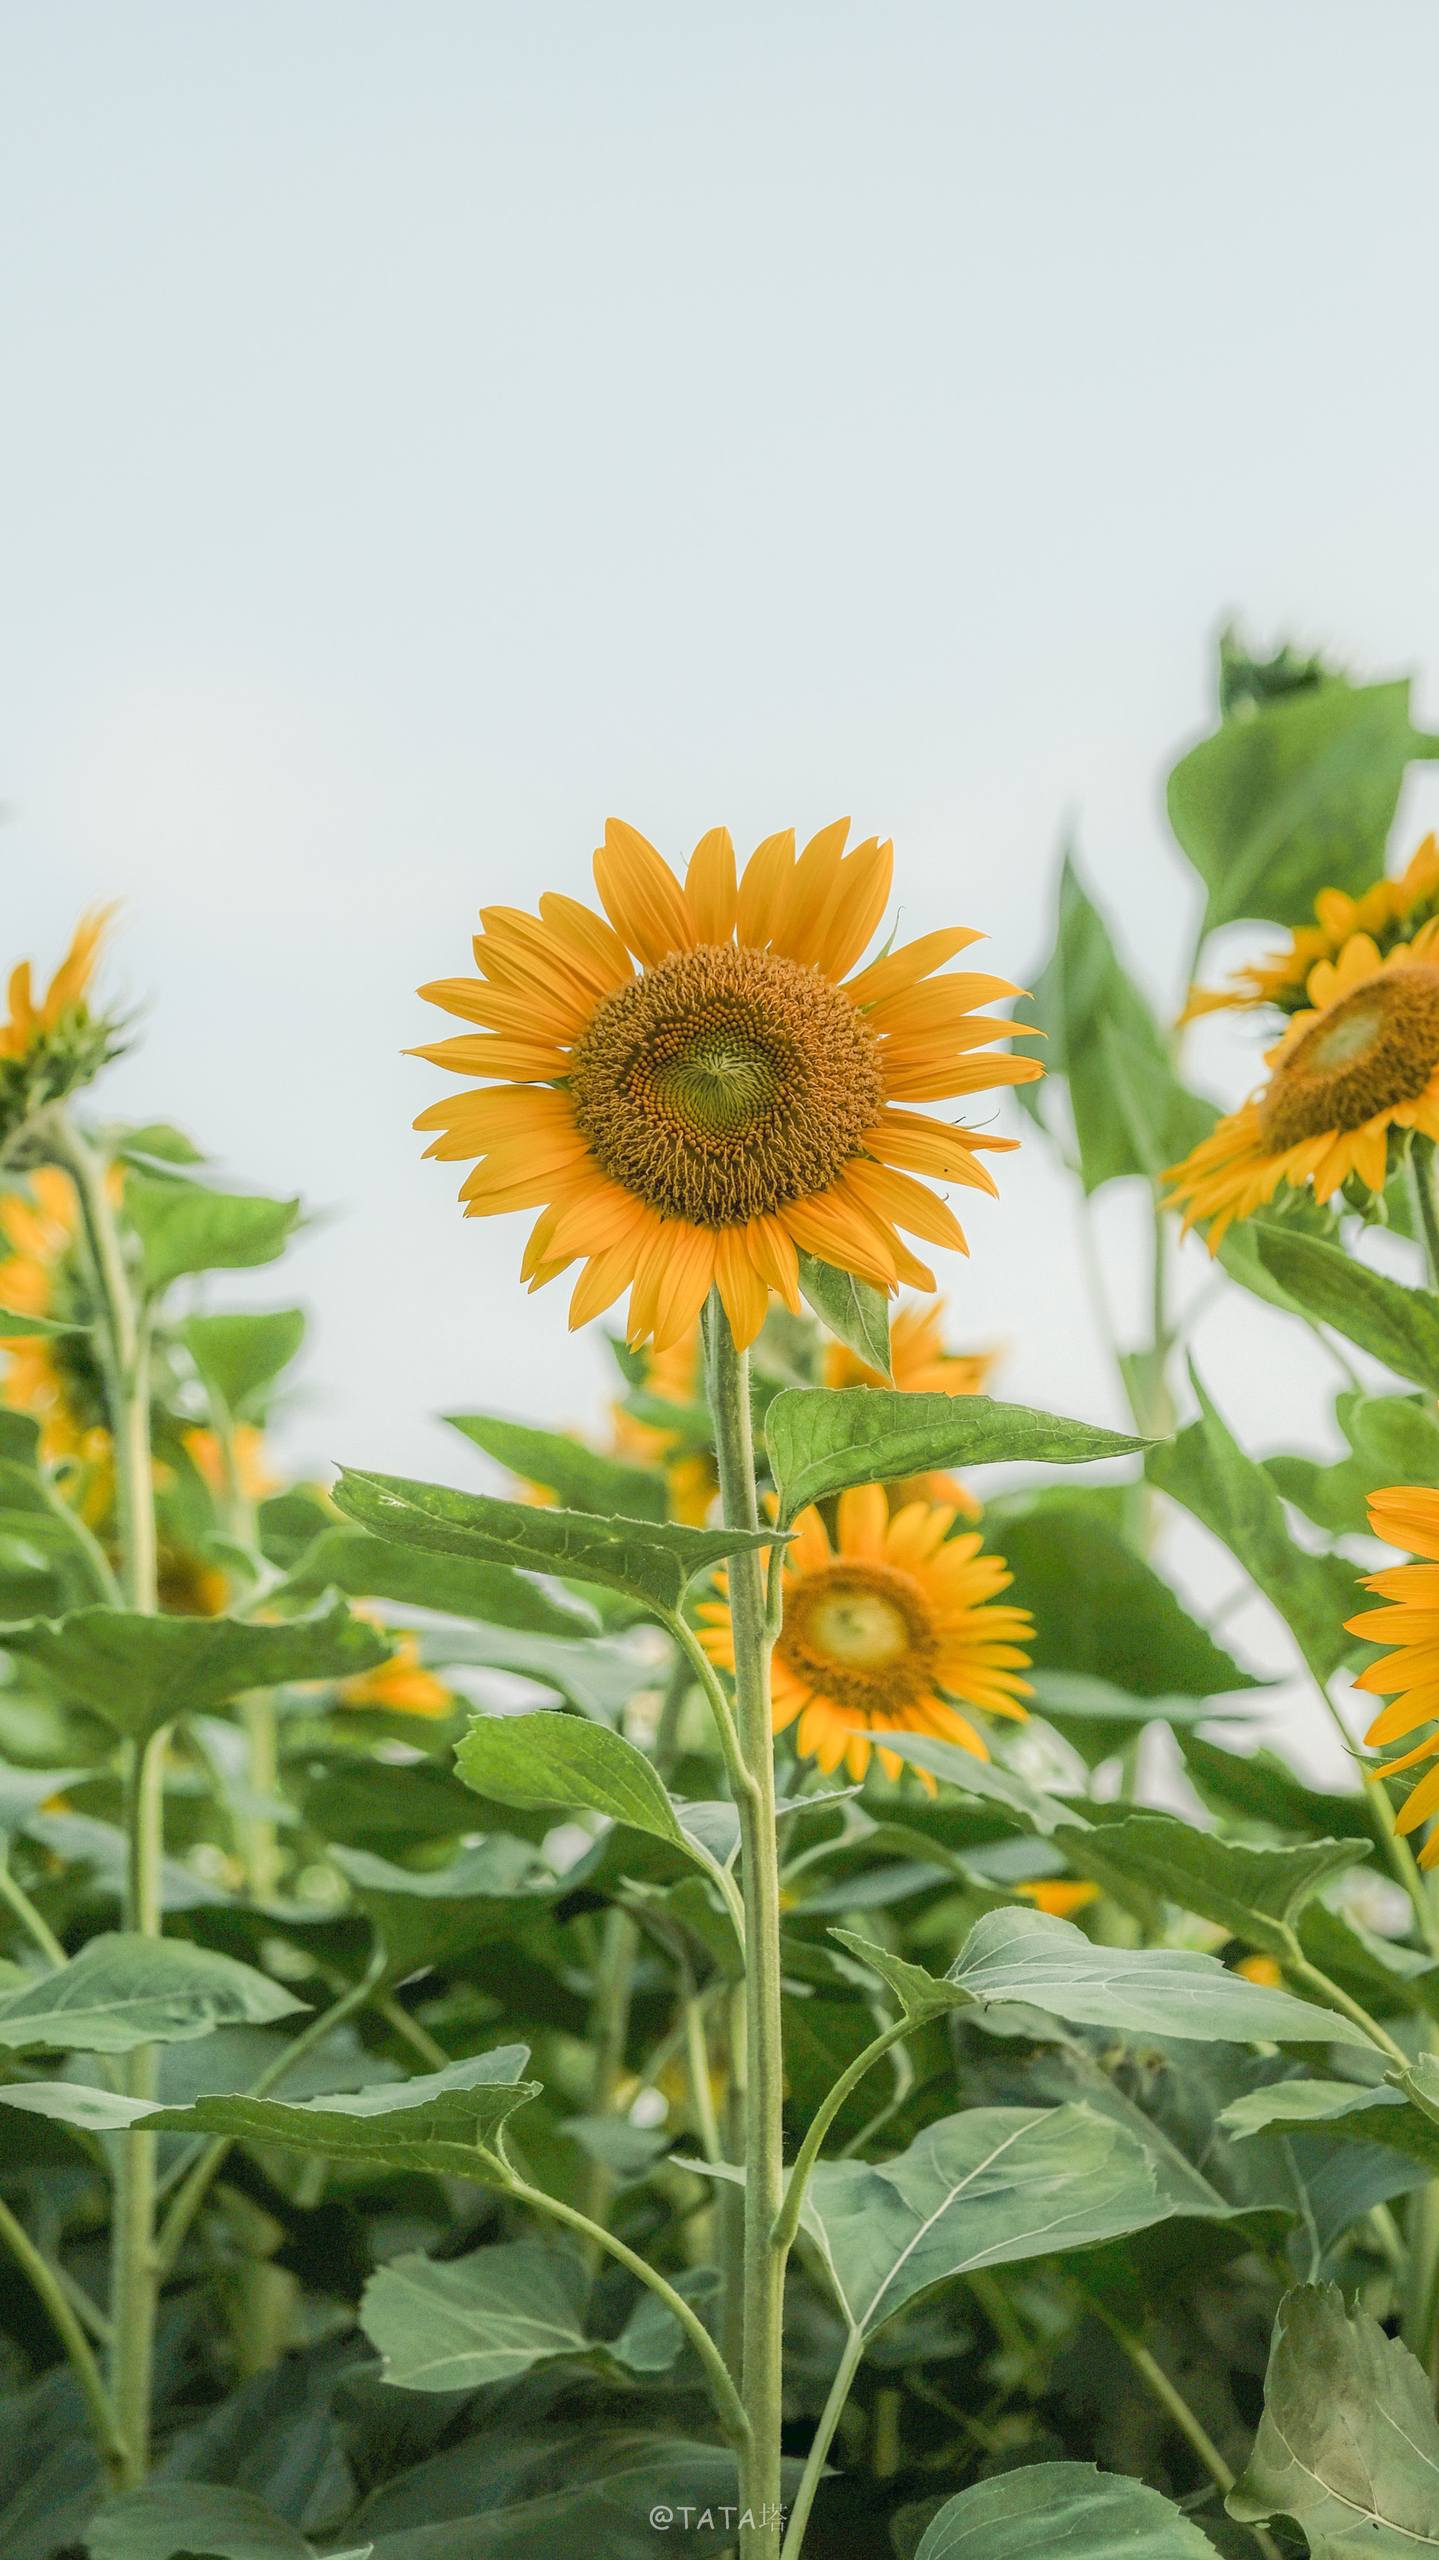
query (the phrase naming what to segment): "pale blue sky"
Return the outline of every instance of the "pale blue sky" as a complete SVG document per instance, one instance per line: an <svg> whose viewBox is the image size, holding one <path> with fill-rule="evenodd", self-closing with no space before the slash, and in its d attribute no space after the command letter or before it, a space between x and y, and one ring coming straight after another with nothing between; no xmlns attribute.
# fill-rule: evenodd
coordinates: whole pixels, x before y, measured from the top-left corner
<svg viewBox="0 0 1439 2560"><path fill-rule="evenodd" d="M429 1412L482 1402L579 1419L604 1378L598 1348L566 1337L562 1289L527 1302L512 1287L523 1222L460 1222L450 1170L423 1165L407 1123L440 1081L399 1050L433 1034L413 985L463 966L475 907L584 883L605 812L620 811L675 855L721 819L741 838L843 812L896 839L905 924L982 924L994 966L1019 975L1039 948L1064 814L1157 990L1185 937L1188 888L1161 823L1161 770L1207 714L1210 636L1230 610L1385 671L1432 662L1436 604L1433 100L1439 80L1439 14L1424 0L783 6L236 0L11 0L0 12L5 637L0 744L5 945L55 953L83 901L125 897L115 979L152 1006L145 1050L114 1078L116 1106L181 1117L238 1172L333 1210L286 1277L320 1319L294 1450L439 1473L451 1462ZM1008 1391L1099 1415L1113 1409L1075 1281L1069 1204L1031 1145L969 1220L974 1260L945 1269L959 1338L1008 1340ZM1285 1400L1266 1317L1206 1345L1213 1371L1272 1438ZM1212 1047L1214 1076L1237 1093L1243 1063Z"/></svg>

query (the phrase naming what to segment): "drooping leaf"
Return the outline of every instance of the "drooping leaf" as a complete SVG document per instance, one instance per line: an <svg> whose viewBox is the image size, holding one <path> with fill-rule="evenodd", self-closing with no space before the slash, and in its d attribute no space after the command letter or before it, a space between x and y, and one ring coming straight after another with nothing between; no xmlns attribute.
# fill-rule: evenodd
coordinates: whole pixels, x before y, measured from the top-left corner
<svg viewBox="0 0 1439 2560"><path fill-rule="evenodd" d="M1214 2560L1214 2545L1166 2498L1138 2481L1075 2462L1036 2463L978 2482L948 2502L926 2528L913 2560L1042 2560L1112 2560Z"/></svg>
<svg viewBox="0 0 1439 2560"><path fill-rule="evenodd" d="M912 2016L967 2006L1026 2005L1077 2024L1113 2027L1128 2034L1234 2042L1342 2043L1372 2052L1370 2038L1346 2017L1229 1971L1213 1957L1183 1949L1106 1947L1095 1944L1070 1922L1036 1911L1009 1908L984 1914L945 1974L938 1978L844 1932L834 1933L887 1981Z"/></svg>
<svg viewBox="0 0 1439 2560"><path fill-rule="evenodd" d="M1334 1328L1400 1376L1433 1393L1439 1393L1439 1297L1427 1289L1409 1287L1362 1264L1341 1247L1279 1225L1266 1225L1258 1233L1258 1248L1266 1269L1311 1317Z"/></svg>
<svg viewBox="0 0 1439 2560"><path fill-rule="evenodd" d="M529 2057L526 2047L512 2044L406 2081L385 2081L356 2091L293 2102L242 2095L204 2095L183 2106L156 2104L69 2082L21 2082L0 2088L0 2103L93 2130L126 2131L141 2126L156 2132L204 2133L260 2143L278 2143L311 2153L369 2163L377 2167L424 2168L487 2182L492 2175L482 2152L515 2109L537 2093L537 2084L518 2078Z"/></svg>
<svg viewBox="0 0 1439 2560"><path fill-rule="evenodd" d="M199 1374L230 1416L240 1419L262 1420L272 1385L297 1354L303 1342L306 1320L303 1310L294 1308L273 1311L192 1314L180 1330Z"/></svg>
<svg viewBox="0 0 1439 2560"><path fill-rule="evenodd" d="M1336 2286L1304 2286L1285 2296L1277 2316L1266 2379L1264 2412L1249 2464L1225 2504L1243 2522L1291 2516L1307 2535L1312 2560L1346 2560L1363 2550L1382 2560L1439 2551L1439 2432L1430 2385L1420 2365L1399 2340L1389 2338L1367 2312L1347 2308Z"/></svg>
<svg viewBox="0 0 1439 2560"><path fill-rule="evenodd" d="M1439 2129L1418 2106L1411 2104L1404 2090L1385 2083L1370 2085L1306 2077L1278 2081L1236 2097L1224 2108L1221 2120L1229 2133L1239 2140L1267 2134L1321 2133L1338 2140L1377 2145L1421 2164L1433 2174L1439 2174Z"/></svg>
<svg viewBox="0 0 1439 2560"><path fill-rule="evenodd" d="M108 2500L89 2525L85 2544L91 2560L205 2560L316 2560L314 2546L295 2528L248 2491L191 2480L156 2483Z"/></svg>
<svg viewBox="0 0 1439 2560"><path fill-rule="evenodd" d="M1294 926L1311 921L1314 898L1327 886L1358 893L1380 874L1407 762L1426 747L1410 721L1408 680L1358 686L1327 672L1310 685L1258 704L1248 703L1184 756L1169 778L1168 805L1172 831L1208 890L1206 929L1248 917Z"/></svg>
<svg viewBox="0 0 1439 2560"><path fill-rule="evenodd" d="M572 1510L640 1519L665 1519L668 1508L662 1471L625 1462L589 1448L582 1440L492 1415L477 1413L445 1415L448 1424L515 1476L541 1486Z"/></svg>
<svg viewBox="0 0 1439 2560"><path fill-rule="evenodd" d="M1171 1442L1150 1449L1145 1460L1149 1478L1195 1515L1226 1546L1289 1627L1307 1663L1321 1681L1330 1676L1342 1660L1349 1642L1342 1629L1352 1590L1352 1569L1345 1563L1308 1554L1295 1545L1286 1523L1281 1497L1262 1467L1241 1449L1191 1369L1201 1415Z"/></svg>
<svg viewBox="0 0 1439 2560"><path fill-rule="evenodd" d="M801 1251L798 1256L800 1293L827 1330L867 1366L883 1377L891 1375L888 1301L882 1293L856 1277Z"/></svg>
<svg viewBox="0 0 1439 2560"><path fill-rule="evenodd" d="M456 1763L460 1776L483 1797L522 1807L552 1806L598 1813L627 1828L655 1837L707 1869L712 1862L707 1844L685 1825L661 1778L645 1754L616 1730L548 1709L534 1713L475 1717L457 1748Z"/></svg>
<svg viewBox="0 0 1439 2560"><path fill-rule="evenodd" d="M1035 1637L1028 1649L1035 1666L1094 1676L1138 1697L1208 1697L1256 1685L1253 1679L1188 1612L1172 1589L1100 1511L1079 1494L1007 1512L992 1534L1015 1579L1010 1598L1034 1613Z"/></svg>
<svg viewBox="0 0 1439 2560"><path fill-rule="evenodd" d="M584 2317L590 2282L582 2262L570 2252L523 2240L483 2247L462 2258L438 2261L411 2254L385 2264L368 2282L361 2306L361 2326L384 2361L386 2382L402 2389L435 2392L463 2391L515 2377L550 2362L579 2359L649 2372L662 2371L674 2362L682 2334L672 2316L656 2305L659 2316L631 2324L640 2365L632 2367L629 2330L610 2343L593 2336Z"/></svg>
<svg viewBox="0 0 1439 2560"><path fill-rule="evenodd" d="M1074 1819L1072 1809L998 1763L982 1761L959 1746L925 1735L896 1732L885 1736L885 1747L909 1763L969 1794L1005 1808L1014 1817L1017 1826L1047 1837Z"/></svg>
<svg viewBox="0 0 1439 2560"><path fill-rule="evenodd" d="M4 1646L38 1669L63 1694L84 1704L121 1732L134 1738L157 1730L179 1717L208 1711L245 1692L291 1681L346 1678L382 1663L391 1648L384 1636L336 1602L329 1609L275 1624L226 1617L159 1617L100 1605L74 1611L57 1621L35 1620L5 1629Z"/></svg>
<svg viewBox="0 0 1439 2560"><path fill-rule="evenodd" d="M1075 1464L1130 1454L1145 1445L1133 1436L977 1396L909 1393L860 1387L837 1390L784 1390L769 1405L764 1432L784 1518L851 1485L891 1480L952 1467L969 1468L989 1463Z"/></svg>
<svg viewBox="0 0 1439 2560"><path fill-rule="evenodd" d="M182 1940L116 1933L94 1937L73 1959L0 1994L0 2049L13 2052L41 2048L95 2052L124 2052L145 2044L195 2039L223 2024L264 2024L294 2013L305 2004L262 1974L226 1956Z"/></svg>
<svg viewBox="0 0 1439 2560"><path fill-rule="evenodd" d="M538 1581L505 1565L398 1543L360 1528L324 1528L291 1571L286 1586L289 1591L316 1591L332 1586L353 1597L373 1599L561 1640L589 1636L597 1631L596 1613L575 1595Z"/></svg>
<svg viewBox="0 0 1439 2560"><path fill-rule="evenodd" d="M903 2307L945 2280L973 2269L1040 2258L1138 2230L1163 2216L1152 2169L1139 2145L1119 2127L1080 2104L1047 2109L977 2108L929 2125L903 2154L886 2162L822 2161L812 2170L803 2205L803 2225L817 2244L845 2318L863 2335L871 2336Z"/></svg>
<svg viewBox="0 0 1439 2560"><path fill-rule="evenodd" d="M373 2560L653 2560L669 2538L684 2547L687 2560L717 2560L732 2553L738 2484L734 2456L720 2444L679 2438L642 2425L614 2428L591 2413L570 2426L553 2415L537 2429L485 2431L418 2464L373 2492L346 2530L373 2536ZM791 2497L800 2466L787 2461L782 2475L784 2495ZM673 2517L668 2529L651 2521L658 2511Z"/></svg>
<svg viewBox="0 0 1439 2560"><path fill-rule="evenodd" d="M774 1543L774 1531L733 1528L701 1530L661 1521L633 1521L492 1499L418 1481L345 1470L333 1492L337 1506L355 1520L397 1542L543 1573L560 1574L625 1592L661 1614L674 1614L691 1579L735 1552Z"/></svg>
<svg viewBox="0 0 1439 2560"><path fill-rule="evenodd" d="M1374 1841L1375 1833L1369 1809L1360 1793L1340 1794L1306 1785L1274 1752L1264 1749L1246 1754L1230 1750L1199 1734L1181 1733L1176 1737L1191 1781L1205 1802L1222 1812L1271 1823L1277 1829L1303 1835Z"/></svg>
<svg viewBox="0 0 1439 2560"><path fill-rule="evenodd" d="M359 1848L336 1846L330 1854L383 1941L392 1977L399 1978L473 1953L480 1945L511 1933L524 1916L524 1903L539 1900L543 1875L529 1846L511 1836L498 1834L465 1848L444 1867L407 1868Z"/></svg>
<svg viewBox="0 0 1439 2560"><path fill-rule="evenodd" d="M1081 1872L1106 1885L1116 1880L1139 1886L1225 1928L1232 1936L1281 1958L1294 1952L1293 1925L1304 1905L1335 1878L1363 1861L1370 1851L1362 1840L1320 1840L1296 1846L1263 1846L1225 1841L1165 1812L1127 1812L1110 1820L1097 1805L1089 1825L1056 1833L1055 1843Z"/></svg>
<svg viewBox="0 0 1439 2560"><path fill-rule="evenodd" d="M585 1640L557 1639L502 1627L447 1633L441 1628L428 1642L429 1659L447 1665L473 1665L512 1673L557 1694L585 1716L613 1724L638 1690L651 1685L654 1672L621 1640L593 1636Z"/></svg>
<svg viewBox="0 0 1439 2560"><path fill-rule="evenodd" d="M218 1268L246 1268L270 1262L282 1252L300 1216L301 1202L216 1191L192 1179L131 1172L125 1187L125 1213L139 1236L146 1287L158 1294L179 1277Z"/></svg>

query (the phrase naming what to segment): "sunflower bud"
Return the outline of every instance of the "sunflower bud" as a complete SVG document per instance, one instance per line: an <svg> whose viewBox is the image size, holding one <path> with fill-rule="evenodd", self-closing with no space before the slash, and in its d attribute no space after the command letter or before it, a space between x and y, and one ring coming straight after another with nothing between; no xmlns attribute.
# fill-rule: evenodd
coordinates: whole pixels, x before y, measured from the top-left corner
<svg viewBox="0 0 1439 2560"><path fill-rule="evenodd" d="M0 1156L23 1157L42 1111L93 1079L124 1045L124 1024L91 1008L90 995L103 938L114 910L100 907L81 919L65 957L42 997L33 990L31 963L23 960L12 970L7 989L7 1015L0 1023Z"/></svg>

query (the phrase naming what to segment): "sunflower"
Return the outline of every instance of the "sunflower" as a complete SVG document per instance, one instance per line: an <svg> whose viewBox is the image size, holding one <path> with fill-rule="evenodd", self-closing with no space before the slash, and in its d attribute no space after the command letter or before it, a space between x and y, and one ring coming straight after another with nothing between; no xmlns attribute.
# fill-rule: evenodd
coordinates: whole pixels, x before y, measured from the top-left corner
<svg viewBox="0 0 1439 2560"><path fill-rule="evenodd" d="M846 1346L832 1340L826 1347L824 1381L829 1388L891 1386L903 1392L966 1395L984 1392L996 1358L994 1352L953 1352L943 1342L945 1301L937 1298L928 1304L909 1302L896 1313L890 1325L891 1375L887 1379ZM943 1473L931 1473L898 1481L887 1489L893 1508L912 1500L952 1503L967 1519L978 1519L981 1507L977 1499L956 1477Z"/></svg>
<svg viewBox="0 0 1439 2560"><path fill-rule="evenodd" d="M1069 1919L1099 1898L1099 1887L1092 1882L1074 1878L1053 1878L1017 1884L1015 1894L1046 1916Z"/></svg>
<svg viewBox="0 0 1439 2560"><path fill-rule="evenodd" d="M27 1188L0 1194L0 1242L6 1250L0 1265L0 1348L6 1355L0 1402L32 1416L40 1425L39 1453L46 1464L75 1470L89 1479L82 1507L88 1519L107 1508L113 1477L103 1380L84 1328L92 1314L79 1247L80 1221L78 1202L70 1176L54 1166L38 1166L28 1178ZM5 1336L5 1309L30 1316L76 1321L77 1331L62 1334Z"/></svg>
<svg viewBox="0 0 1439 2560"><path fill-rule="evenodd" d="M391 1713L436 1718L447 1716L456 1704L453 1692L421 1662L417 1636L412 1631L385 1630L395 1645L393 1653L374 1667L341 1683L337 1693L340 1704L349 1708L385 1710ZM383 1625L377 1611L359 1604L353 1613L375 1626Z"/></svg>
<svg viewBox="0 0 1439 2560"><path fill-rule="evenodd" d="M1264 1084L1239 1110L1224 1117L1183 1163L1168 1170L1172 1205L1185 1208L1184 1226L1208 1219L1209 1250L1216 1251L1229 1225L1268 1204L1282 1185L1310 1185L1322 1203L1353 1178L1376 1194L1386 1182L1390 1130L1439 1138L1439 919L1382 956L1369 934L1353 935L1333 961L1321 961L1309 972L1307 1009L1295 1015L1265 1059L1269 1072Z"/></svg>
<svg viewBox="0 0 1439 2560"><path fill-rule="evenodd" d="M687 1444L684 1427L678 1418L672 1429L656 1418L635 1416L622 1402L611 1405L612 1455L662 1467L665 1476L671 1518L688 1525L703 1526L708 1520L719 1487L713 1450ZM698 1322L677 1341L646 1355L642 1392L654 1404L689 1410L704 1404L703 1355Z"/></svg>
<svg viewBox="0 0 1439 2560"><path fill-rule="evenodd" d="M234 1469L234 1489L246 1503L259 1503L279 1489L279 1481L272 1472L262 1430L255 1424L241 1422L232 1425L230 1454ZM190 1426L182 1434L182 1445L205 1486L218 1503L231 1492L230 1465L219 1434L207 1426Z"/></svg>
<svg viewBox="0 0 1439 2560"><path fill-rule="evenodd" d="M1419 1486L1394 1486L1371 1494L1368 1520L1375 1536L1418 1559L1366 1578L1363 1587L1389 1605L1364 1612L1345 1623L1347 1630L1369 1643L1392 1648L1387 1658L1373 1662L1355 1681L1359 1689L1388 1700L1365 1734L1366 1745L1379 1748L1404 1739L1425 1723L1436 1727L1426 1738L1378 1768L1377 1775L1387 1777L1439 1755L1439 1491ZM1401 1834L1413 1831L1439 1808L1439 1767L1431 1767L1413 1788L1397 1820ZM1422 1868L1439 1864L1439 1832L1431 1832L1418 1858Z"/></svg>
<svg viewBox="0 0 1439 2560"><path fill-rule="evenodd" d="M66 954L42 996L34 986L32 964L26 959L12 969L6 991L6 1014L0 1021L0 1140L12 1140L30 1115L90 1079L119 1048L119 1025L91 1014L89 1000L103 939L114 909L97 907L81 919Z"/></svg>
<svg viewBox="0 0 1439 2560"><path fill-rule="evenodd" d="M904 1764L875 1737L888 1733L927 1733L987 1759L986 1742L951 1700L994 1714L1023 1720L1028 1656L1022 1648L1033 1627L1028 1611L995 1600L1012 1579L1001 1556L983 1551L978 1534L952 1535L954 1507L914 1502L891 1516L882 1488L866 1485L840 1495L834 1545L816 1508L801 1514L783 1561L783 1619L773 1658L773 1721L777 1732L797 1723L797 1748L829 1774L844 1764L853 1778L862 1777L874 1748L886 1775L897 1778ZM713 1662L733 1670L734 1646L728 1606L721 1601L700 1604L701 1639Z"/></svg>
<svg viewBox="0 0 1439 2560"><path fill-rule="evenodd" d="M1321 891L1314 904L1316 924L1295 929L1284 947L1233 973L1223 989L1192 988L1180 1020L1182 1024L1214 1011L1272 1006L1287 1012L1303 1007L1310 973L1318 962L1333 959L1356 932L1370 935L1382 953L1439 913L1439 839L1428 835L1399 878L1382 878L1356 897L1334 887Z"/></svg>
<svg viewBox="0 0 1439 2560"><path fill-rule="evenodd" d="M995 1190L980 1153L1014 1143L934 1121L908 1106L1029 1080L1041 1071L1031 1058L980 1054L1015 1027L978 1009L1017 991L999 977L934 974L977 936L963 927L929 933L852 975L889 903L892 849L869 839L846 854L847 821L823 829L797 857L791 832L764 841L738 877L729 832L713 829L698 845L682 882L634 829L611 819L594 864L603 917L572 899L546 892L534 917L512 908L484 909L474 948L479 976L432 983L420 992L477 1028L417 1053L453 1072L491 1081L430 1107L417 1121L436 1157L478 1160L460 1189L469 1215L539 1208L521 1272L536 1287L582 1258L569 1321L582 1324L629 1291L628 1337L663 1349L684 1339L714 1284L741 1347L758 1336L771 1288L797 1312L797 1252L804 1250L884 1291L935 1285L900 1233L964 1251L954 1213L916 1176Z"/></svg>

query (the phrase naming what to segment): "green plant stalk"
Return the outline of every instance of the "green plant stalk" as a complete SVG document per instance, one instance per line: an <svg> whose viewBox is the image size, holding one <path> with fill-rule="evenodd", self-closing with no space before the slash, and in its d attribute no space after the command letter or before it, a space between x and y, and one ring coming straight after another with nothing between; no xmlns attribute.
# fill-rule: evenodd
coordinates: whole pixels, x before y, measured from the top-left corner
<svg viewBox="0 0 1439 2560"><path fill-rule="evenodd" d="M589 2019L589 2038L593 2059L588 2103L591 2114L607 2118L613 2111L622 2074L629 2027L633 1976L640 1943L638 1924L617 1904L606 1911L601 1926L601 1942ZM578 2201L589 2220L605 2223L615 2186L614 2175L601 2160L587 2155Z"/></svg>
<svg viewBox="0 0 1439 2560"><path fill-rule="evenodd" d="M809 2451L784 2536L781 2560L798 2560L818 2486L823 2475L833 2440L864 2354L863 2333L851 2328Z"/></svg>
<svg viewBox="0 0 1439 2560"><path fill-rule="evenodd" d="M65 1951L28 1895L13 1876L5 1850L0 1847L0 1896L49 1963L58 1967L67 1961Z"/></svg>
<svg viewBox="0 0 1439 2560"><path fill-rule="evenodd" d="M273 1692L257 1690L239 1701L239 1717L247 1747L247 1781L252 1798L272 1800L278 1791L279 1769L278 1729ZM223 1396L211 1389L209 1405L222 1467L228 1532L235 1542L259 1557L255 1509L242 1484L233 1417ZM278 1890L281 1870L279 1835L273 1818L264 1813L247 1813L241 1825L241 1846L250 1892L259 1901L273 1900Z"/></svg>
<svg viewBox="0 0 1439 2560"><path fill-rule="evenodd" d="M742 2388L750 2435L741 2459L741 2560L778 2560L780 2544L783 2255L774 2232L783 2194L783 2073L778 1852L769 1672L776 1625L767 1603L759 1551L751 1548L729 1559L729 1594L735 1653L736 1720L743 1781L738 1797L745 1924L744 2290ZM706 1314L707 1365L723 1520L729 1525L753 1530L761 1525L755 1480L747 1357L737 1350L718 1292L712 1292Z"/></svg>
<svg viewBox="0 0 1439 2560"><path fill-rule="evenodd" d="M1282 1969L1296 1984L1301 1985L1323 2003L1346 2016L1364 2032L1389 2061L1407 2070L1410 2058L1399 2044L1365 2008L1319 1968L1310 1963L1297 1949L1282 1958Z"/></svg>
<svg viewBox="0 0 1439 2560"><path fill-rule="evenodd" d="M498 2172L505 2192L518 2202L567 2226L590 2246L614 2258L661 2300L682 2328L699 2357L723 2431L738 2454L743 2472L750 2446L750 2421L723 2359L694 2307L651 2265L616 2236L578 2210L520 2176L510 2164L491 2154L491 2167Z"/></svg>
<svg viewBox="0 0 1439 2560"><path fill-rule="evenodd" d="M810 2174L819 2157L826 2135L849 2095L883 2054L919 2028L921 2021L904 2016L884 2029L856 2056L826 2094L809 2125L787 2181L784 2201L774 2225L774 2241L782 2256L787 2256L799 2229L804 2198Z"/></svg>
<svg viewBox="0 0 1439 2560"><path fill-rule="evenodd" d="M127 2472L128 2449L118 2415L83 2327L59 2277L9 2208L0 2200L0 2241L8 2248L47 2311L77 2380L111 2486L123 2486Z"/></svg>
<svg viewBox="0 0 1439 2560"><path fill-rule="evenodd" d="M1234 2486L1236 2476L1185 2397L1139 2338L1108 2314L1093 2297L1087 2297L1144 2383L1225 2498ZM1251 2524L1248 2529L1266 2560L1281 2560L1277 2546L1263 2525Z"/></svg>
<svg viewBox="0 0 1439 2560"><path fill-rule="evenodd" d="M157 1548L149 1417L149 1351L147 1311L132 1283L108 1188L106 1164L66 1115L55 1115L56 1152L74 1181L102 1316L96 1335L103 1366L115 1461L122 1592L131 1610L151 1615L157 1608ZM140 2486L148 2475L154 2338L159 2282L155 2245L156 2139L138 2131L121 2148L116 2184L111 2261L111 2393L124 2449L119 2485ZM165 1734L163 1730L126 1746L125 1793L127 1845L126 1927L140 1935L159 1936ZM126 2093L141 2100L154 2097L156 2082L155 2048L142 2046L127 2057Z"/></svg>

